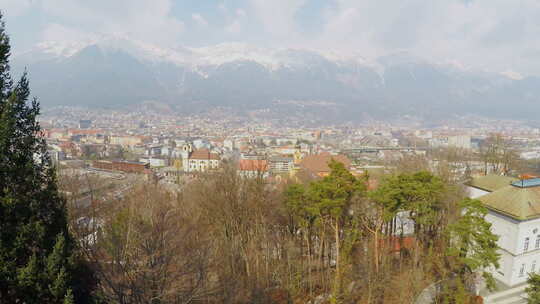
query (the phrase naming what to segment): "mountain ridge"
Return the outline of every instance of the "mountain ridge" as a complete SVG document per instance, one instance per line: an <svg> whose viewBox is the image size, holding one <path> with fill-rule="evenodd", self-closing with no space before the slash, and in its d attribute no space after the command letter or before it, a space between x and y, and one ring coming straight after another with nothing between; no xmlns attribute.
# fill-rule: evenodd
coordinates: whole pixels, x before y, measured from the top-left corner
<svg viewBox="0 0 540 304"><path fill-rule="evenodd" d="M134 41L121 39L83 45L79 44L67 49L48 43L14 58L14 70L21 70L24 66L28 67L35 94L46 105L124 106L149 101L163 102L183 111L197 110L210 106L227 106L249 109L281 106L276 101L298 100L327 102L339 109L336 119L348 119L368 114L377 117L387 117L412 114L421 116L440 117L447 115L478 114L508 118L533 119L540 106L536 101L540 90L540 78L534 77L515 79L496 73L478 72L454 65L434 64L404 53L384 56L372 61L338 56L334 58L311 50L254 48L245 44L223 44L213 47L164 49ZM311 109L324 116L325 107Z"/></svg>

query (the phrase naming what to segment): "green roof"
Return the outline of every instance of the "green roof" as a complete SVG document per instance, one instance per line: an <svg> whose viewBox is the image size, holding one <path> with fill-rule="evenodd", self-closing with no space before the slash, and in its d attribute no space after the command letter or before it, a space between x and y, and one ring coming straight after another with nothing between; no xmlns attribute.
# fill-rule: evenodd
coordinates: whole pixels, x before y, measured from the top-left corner
<svg viewBox="0 0 540 304"><path fill-rule="evenodd" d="M490 192L492 192L507 186L513 182L519 180L516 178L506 176L496 175L485 175L487 176L476 177L471 180L467 185Z"/></svg>
<svg viewBox="0 0 540 304"><path fill-rule="evenodd" d="M478 198L487 208L503 214L518 220L527 220L540 217L540 187L518 187L509 185L493 192L485 195Z"/></svg>

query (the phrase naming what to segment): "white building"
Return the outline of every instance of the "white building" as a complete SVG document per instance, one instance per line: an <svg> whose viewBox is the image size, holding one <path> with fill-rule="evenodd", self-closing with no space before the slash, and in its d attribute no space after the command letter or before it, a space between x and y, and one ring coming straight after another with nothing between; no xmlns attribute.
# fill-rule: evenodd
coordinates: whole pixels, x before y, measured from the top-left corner
<svg viewBox="0 0 540 304"><path fill-rule="evenodd" d="M185 144L182 148L182 166L185 172L207 172L205 171L216 169L220 166L221 158L219 154L209 151L211 150L205 149L193 150L193 146L190 144Z"/></svg>
<svg viewBox="0 0 540 304"><path fill-rule="evenodd" d="M515 178L499 175L491 174L485 176L475 177L469 182L465 185L465 189L467 193L468 197L475 199L495 191L511 184L513 182L518 180Z"/></svg>
<svg viewBox="0 0 540 304"><path fill-rule="evenodd" d="M223 147L228 150L231 151L233 151L235 147L234 145L234 141L230 139L226 139L225 141L224 139Z"/></svg>
<svg viewBox="0 0 540 304"><path fill-rule="evenodd" d="M521 158L527 160L536 159L540 159L540 150L532 150L534 151L530 151L522 152L520 155Z"/></svg>
<svg viewBox="0 0 540 304"><path fill-rule="evenodd" d="M290 173L294 168L294 158L292 157L284 157L274 156L269 158L269 171L273 173L273 174Z"/></svg>
<svg viewBox="0 0 540 304"><path fill-rule="evenodd" d="M148 158L141 158L140 157L139 162L144 163L146 163L150 165L150 167L165 167L169 165L169 162L167 158L158 158L150 157Z"/></svg>
<svg viewBox="0 0 540 304"><path fill-rule="evenodd" d="M540 271L540 178L517 181L478 198L489 210L486 220L492 223L492 231L500 237L498 241L500 257L500 268L492 271L495 278L508 286L514 286L526 282L529 273Z"/></svg>
<svg viewBox="0 0 540 304"><path fill-rule="evenodd" d="M166 157L171 157L173 150L173 148L169 146L163 146L161 150L161 156Z"/></svg>
<svg viewBox="0 0 540 304"><path fill-rule="evenodd" d="M210 144L207 140L203 139L195 139L193 142L193 146L197 149L208 149L210 148Z"/></svg>
<svg viewBox="0 0 540 304"><path fill-rule="evenodd" d="M452 136L448 137L448 146L463 149L471 149L471 137L468 135L458 135L456 136Z"/></svg>
<svg viewBox="0 0 540 304"><path fill-rule="evenodd" d="M431 147L436 148L446 147L450 147L462 149L471 149L472 147L471 137L468 135L455 135L457 136L438 137L434 137L429 139L429 143Z"/></svg>

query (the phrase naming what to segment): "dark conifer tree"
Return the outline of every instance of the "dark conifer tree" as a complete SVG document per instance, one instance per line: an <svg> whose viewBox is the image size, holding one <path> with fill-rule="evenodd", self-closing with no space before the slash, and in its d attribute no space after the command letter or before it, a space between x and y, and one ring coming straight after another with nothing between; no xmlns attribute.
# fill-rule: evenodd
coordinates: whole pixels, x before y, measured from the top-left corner
<svg viewBox="0 0 540 304"><path fill-rule="evenodd" d="M3 21L0 26L0 303L74 303L74 243L69 234L68 230L65 201L59 194L56 183L55 174L46 151L46 143L40 135L41 130L37 118L39 111L39 105L36 99L29 101L30 91L26 72L17 83L13 83L9 67L10 45Z"/></svg>

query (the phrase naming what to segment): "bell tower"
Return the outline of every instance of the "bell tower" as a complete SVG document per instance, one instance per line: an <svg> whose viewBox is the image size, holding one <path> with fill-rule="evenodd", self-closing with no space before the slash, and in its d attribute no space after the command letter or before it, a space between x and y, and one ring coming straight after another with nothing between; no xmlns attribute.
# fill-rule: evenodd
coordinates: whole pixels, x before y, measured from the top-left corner
<svg viewBox="0 0 540 304"><path fill-rule="evenodd" d="M189 158L192 152L193 152L193 148L191 143L187 143L182 146L182 150L181 154L182 158L182 167L185 169L183 170L188 172L190 171L189 164Z"/></svg>

